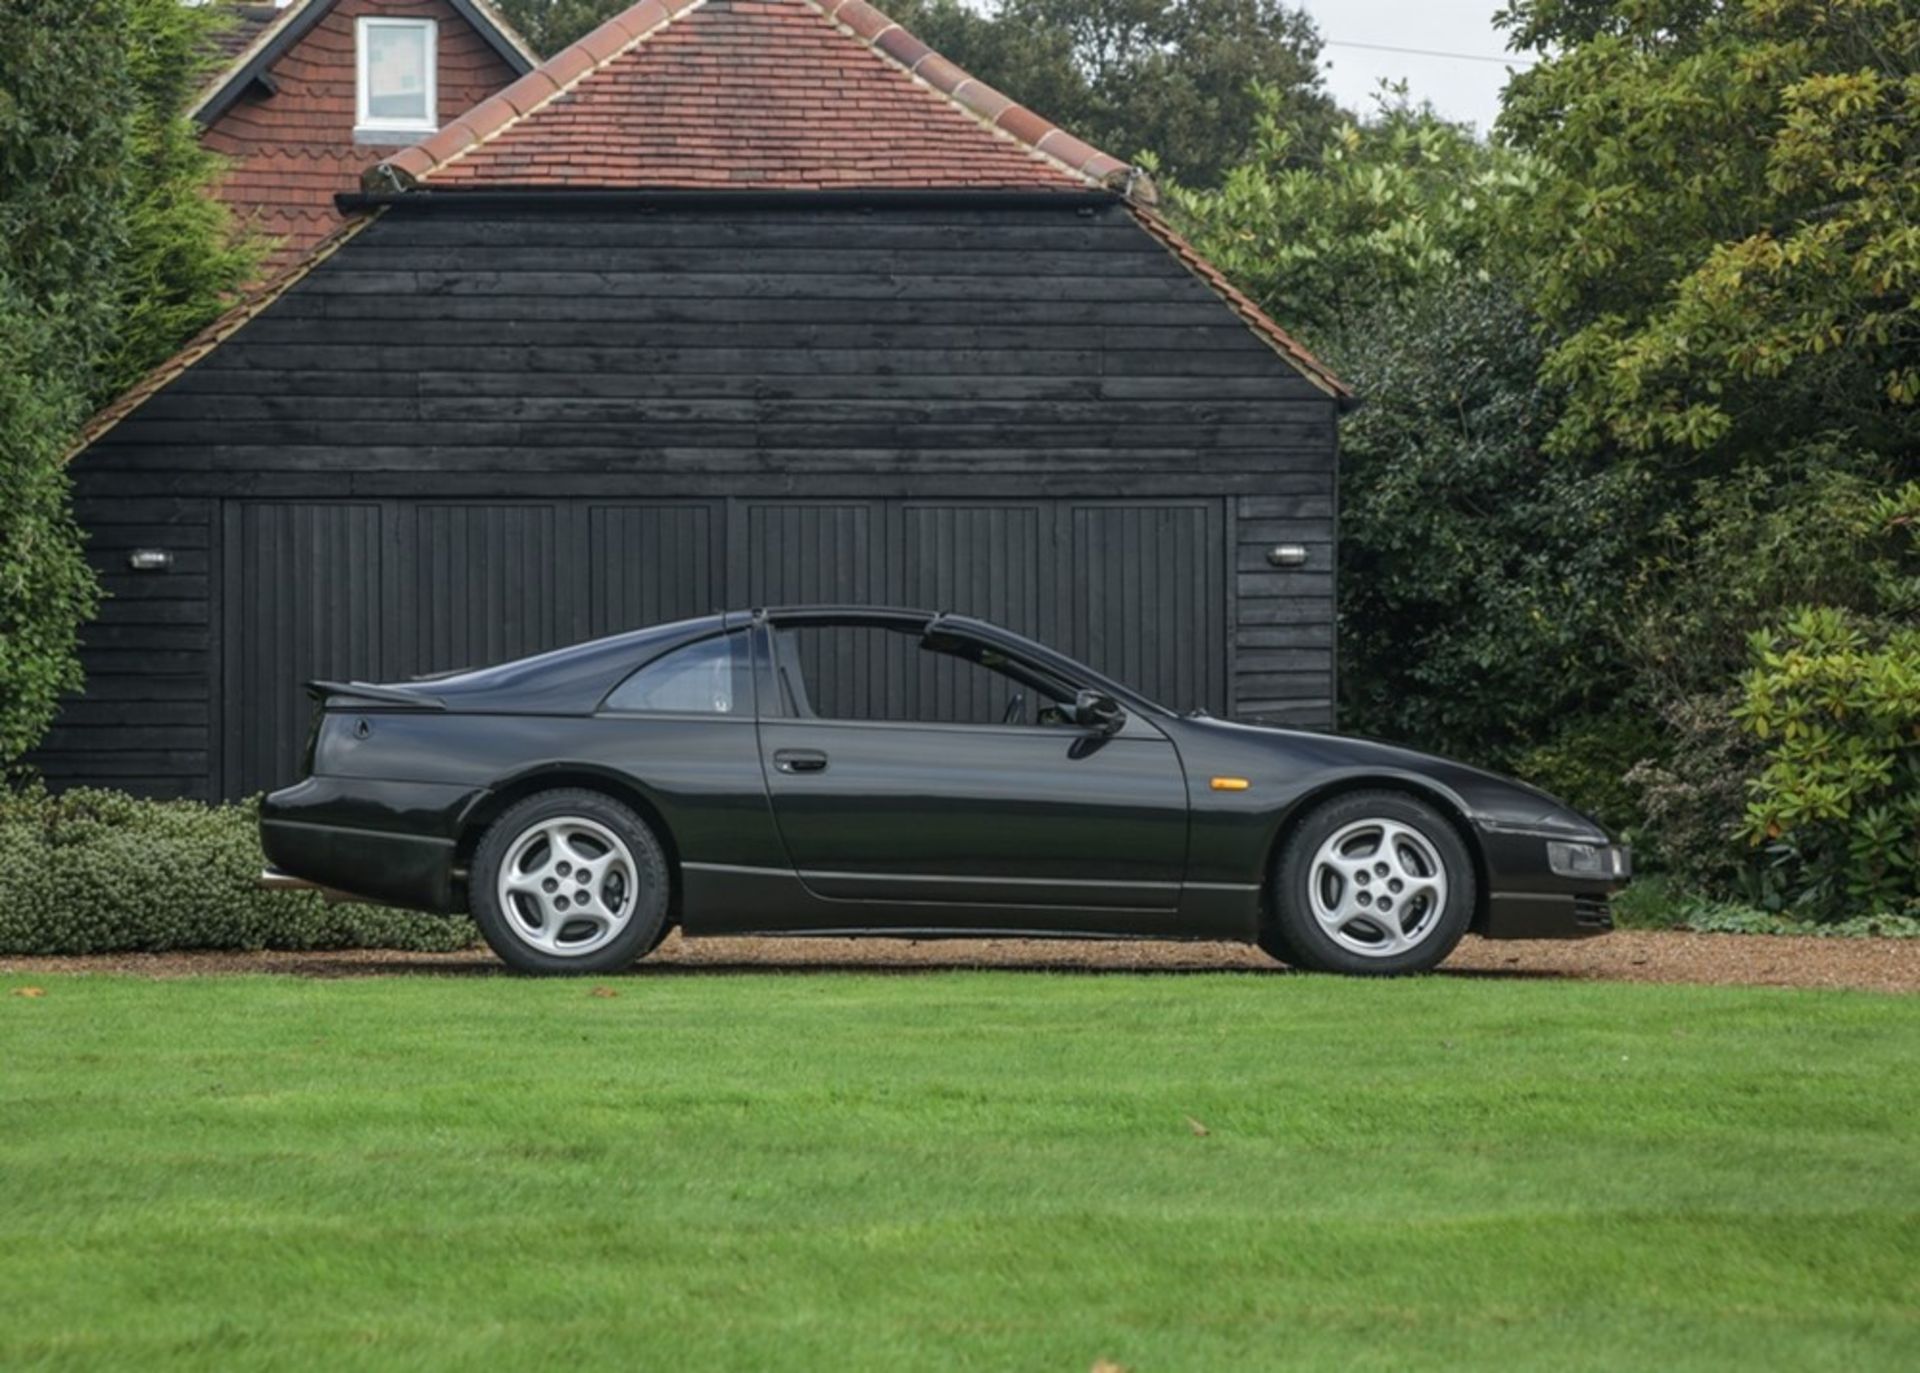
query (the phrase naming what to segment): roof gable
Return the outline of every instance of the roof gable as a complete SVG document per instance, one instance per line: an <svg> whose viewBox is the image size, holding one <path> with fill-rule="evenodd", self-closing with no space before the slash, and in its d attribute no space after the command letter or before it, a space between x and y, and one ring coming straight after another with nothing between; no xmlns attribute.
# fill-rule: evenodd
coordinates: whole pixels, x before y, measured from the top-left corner
<svg viewBox="0 0 1920 1373"><path fill-rule="evenodd" d="M699 201L824 203L833 191L945 199L952 192L1102 191L1123 201L1131 217L1293 369L1344 407L1354 395L1325 365L1215 269L1155 211L1150 180L980 83L861 0L643 0L430 137L367 171L367 196L342 198L343 210L362 212L223 316L87 424L69 456L91 443L214 349L376 218L407 189L591 188L622 202L653 203L694 193ZM684 26L682 44L661 43L626 67L621 61L702 10L719 23ZM788 58L789 45L831 57L824 69ZM795 122L819 121L818 142L803 140ZM786 160L759 157L761 142L785 150ZM904 144L896 138L903 117L917 136Z"/></svg>
<svg viewBox="0 0 1920 1373"><path fill-rule="evenodd" d="M521 186L645 189L740 187L811 189L888 187L1082 189L1133 175L1125 166L970 77L861 0L642 0L433 137L383 162L368 177L370 188L430 182L450 187Z"/></svg>
<svg viewBox="0 0 1920 1373"><path fill-rule="evenodd" d="M247 37L236 49L227 43L230 60L203 88L187 113L204 128L231 107L254 82L264 80L275 63L317 26L339 0L294 0L265 21L258 6L241 6L236 26L228 33ZM535 58L525 42L486 0L448 0L448 2L516 72L525 73L535 66Z"/></svg>

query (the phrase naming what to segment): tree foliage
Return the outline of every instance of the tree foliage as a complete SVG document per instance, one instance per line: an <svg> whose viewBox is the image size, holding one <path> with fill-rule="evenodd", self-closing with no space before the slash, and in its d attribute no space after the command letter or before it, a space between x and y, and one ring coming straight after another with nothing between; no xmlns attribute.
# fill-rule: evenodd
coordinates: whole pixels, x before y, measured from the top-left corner
<svg viewBox="0 0 1920 1373"><path fill-rule="evenodd" d="M494 0L494 6L513 26L537 55L550 56L590 32L612 16L630 7L630 0Z"/></svg>
<svg viewBox="0 0 1920 1373"><path fill-rule="evenodd" d="M1542 453L1540 443L1556 416L1557 396L1535 383L1540 345L1525 307L1500 285L1448 273L1401 304L1374 310L1336 341L1346 377L1367 399L1343 429L1340 629L1346 724L1481 761L1506 764L1553 737L1569 718L1593 713L1613 698L1621 682L1611 638L1623 574L1635 538L1633 473Z"/></svg>
<svg viewBox="0 0 1920 1373"><path fill-rule="evenodd" d="M182 113L200 68L212 12L159 0L13 0L0 8L0 771L8 767L43 734L60 692L80 686L74 650L77 628L98 597L69 512L63 454L84 414L182 342L250 272L255 255L230 237L224 210L203 192L218 167L198 146Z"/></svg>
<svg viewBox="0 0 1920 1373"><path fill-rule="evenodd" d="M1172 189L1199 245L1355 384L1363 403L1342 425L1341 628L1343 723L1520 770L1631 830L1692 890L1839 915L1914 875L1886 858L1886 844L1911 841L1911 817L1885 796L1865 797L1902 722L1874 734L1920 604L1910 556L1889 542L1889 502L1915 472L1916 288L1920 288L1915 12L1894 0L1518 0L1504 19L1541 61L1510 83L1498 139L1488 144L1401 101L1312 145L1268 117L1248 158L1211 190ZM1792 747L1755 727L1770 712L1798 721ZM1823 673L1824 705L1796 694Z"/></svg>
<svg viewBox="0 0 1920 1373"><path fill-rule="evenodd" d="M1518 46L1544 58L1511 82L1500 128L1553 169L1525 223L1539 266L1537 302L1557 333L1547 372L1570 392L1554 441L1567 449L1613 446L1706 471L1840 430L1879 452L1915 445L1920 411L1920 13L1906 0L1645 0L1626 6L1587 0L1517 0L1503 16Z"/></svg>
<svg viewBox="0 0 1920 1373"><path fill-rule="evenodd" d="M1857 661L1828 642L1837 623L1874 636L1920 610L1901 559L1877 532L1885 500L1914 472L1920 429L1920 14L1902 0L1644 0L1628 7L1588 0L1518 0L1502 18L1541 61L1511 82L1499 128L1540 169L1537 190L1515 227L1547 345L1540 376L1565 397L1543 451L1636 473L1646 515L1617 640L1637 704L1663 724L1663 747L1633 772L1677 872L1709 891L1769 902L1810 900L1834 917L1875 882L1866 850L1802 829L1771 836L1763 853L1741 850L1757 796L1821 795L1786 784L1819 771L1740 725L1733 708L1753 704L1750 641L1782 635L1786 615L1812 637L1780 655L1843 675Z"/></svg>
<svg viewBox="0 0 1920 1373"><path fill-rule="evenodd" d="M1249 151L1259 106L1255 82L1281 94L1289 122L1315 138L1335 120L1334 106L1320 84L1318 34L1306 13L1279 0L1005 0L984 11L961 0L883 0L880 8L963 69L1095 145L1126 160L1150 153L1160 165L1195 183L1210 183ZM501 0L501 8L539 50L550 54L625 7L628 0Z"/></svg>
<svg viewBox="0 0 1920 1373"><path fill-rule="evenodd" d="M1510 275L1507 247L1510 222L1533 189L1536 174L1528 159L1476 139L1471 131L1387 91L1370 117L1316 132L1296 122L1284 92L1261 86L1251 151L1215 188L1195 188L1176 179L1164 188L1175 212L1195 228L1204 252L1240 286L1307 340L1332 352L1363 353L1338 344L1342 333L1365 326L1371 314L1437 291L1467 290Z"/></svg>
<svg viewBox="0 0 1920 1373"><path fill-rule="evenodd" d="M1343 724L1485 762L1512 765L1617 694L1622 677L1611 637L1637 533L1638 478L1583 455L1546 455L1542 445L1559 418L1560 392L1542 381L1543 341L1511 249L1512 225L1537 189L1531 160L1475 138L1470 130L1388 95L1369 120L1343 124L1316 145L1304 144L1276 104L1267 107L1252 156L1210 191L1171 184L1168 197L1207 255L1335 366L1363 400L1342 427L1340 638ZM1555 772L1571 771L1576 754L1565 749Z"/></svg>

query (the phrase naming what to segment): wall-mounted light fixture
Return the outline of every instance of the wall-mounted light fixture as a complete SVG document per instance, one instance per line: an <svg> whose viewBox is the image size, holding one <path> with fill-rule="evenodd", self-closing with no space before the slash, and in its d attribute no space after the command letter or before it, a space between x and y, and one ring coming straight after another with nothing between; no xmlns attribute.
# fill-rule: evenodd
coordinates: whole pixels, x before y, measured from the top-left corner
<svg viewBox="0 0 1920 1373"><path fill-rule="evenodd" d="M1308 562L1309 556L1308 550L1305 546L1297 544L1282 544L1269 548L1265 558L1271 566L1278 568L1295 568L1303 566Z"/></svg>
<svg viewBox="0 0 1920 1373"><path fill-rule="evenodd" d="M171 568L174 560L172 552L167 549L135 549L128 556L128 565L132 570L147 572L164 572Z"/></svg>

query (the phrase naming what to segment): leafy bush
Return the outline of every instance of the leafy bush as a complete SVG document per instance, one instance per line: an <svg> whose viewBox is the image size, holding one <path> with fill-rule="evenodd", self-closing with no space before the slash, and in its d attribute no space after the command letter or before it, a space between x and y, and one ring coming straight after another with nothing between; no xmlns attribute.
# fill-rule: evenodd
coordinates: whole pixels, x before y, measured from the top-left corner
<svg viewBox="0 0 1920 1373"><path fill-rule="evenodd" d="M1625 784L1637 791L1644 833L1652 840L1650 850L1639 855L1643 865L1656 865L1686 891L1757 898L1760 881L1749 846L1741 841L1749 781L1759 773L1758 745L1731 717L1737 694L1728 690L1693 694L1663 703L1657 712L1666 748L1650 753L1626 773Z"/></svg>
<svg viewBox="0 0 1920 1373"><path fill-rule="evenodd" d="M93 611L98 595L69 512L63 457L84 415L182 344L250 274L258 252L233 238L228 211L206 192L219 161L200 147L184 111L204 72L210 28L223 17L220 7L182 5L176 0L12 0L0 6L0 773L44 734L61 693L79 686L75 630Z"/></svg>
<svg viewBox="0 0 1920 1373"><path fill-rule="evenodd" d="M1892 624L1920 609L1920 594L1901 530L1920 509L1920 487L1887 495L1894 479L1893 465L1835 434L1722 476L1701 479L1655 522L1627 597L1620 651L1631 670L1634 692L1661 737L1628 776L1644 815L1645 853L1696 895L1777 908L1789 899L1790 873L1744 840L1749 793L1767 762L1759 740L1732 717L1742 695L1736 684L1751 662L1750 641L1756 630L1779 624L1783 606L1819 604L1850 609L1868 622Z"/></svg>
<svg viewBox="0 0 1920 1373"><path fill-rule="evenodd" d="M1857 910L1876 915L1908 907L1920 914L1920 629L1907 625L1873 636L1853 614L1833 608L1809 608L1794 615L1778 633L1754 636L1755 665L1746 675L1736 717L1761 743L1767 764L1752 786L1743 829L1752 843L1766 847L1788 903L1817 915L1838 918Z"/></svg>
<svg viewBox="0 0 1920 1373"><path fill-rule="evenodd" d="M38 741L52 718L61 693L79 688L81 677L76 651L77 628L97 604L97 586L82 553L80 535L70 515L67 475L60 461L62 440L85 411L79 395L70 384L47 375L51 326L34 311L22 307L4 271L0 268L0 773Z"/></svg>
<svg viewBox="0 0 1920 1373"><path fill-rule="evenodd" d="M1920 578L1904 531L1920 513L1920 486L1899 491L1900 460L1878 455L1842 434L1829 434L1716 477L1703 478L1661 505L1629 594L1623 649L1649 695L1661 703L1727 689L1749 665L1749 643L1754 631L1777 624L1786 608L1801 605L1839 606L1884 619L1920 614Z"/></svg>
<svg viewBox="0 0 1920 1373"><path fill-rule="evenodd" d="M1401 304L1381 306L1340 334L1338 358L1366 401L1342 428L1340 641L1343 721L1361 730L1502 768L1566 735L1570 722L1600 735L1612 731L1624 668L1613 635L1637 527L1635 490L1626 473L1541 455L1539 441L1553 420L1554 398L1533 384L1539 351L1531 317L1509 290L1462 276L1442 278ZM1613 788L1636 757L1626 757L1604 785ZM1568 799L1600 809L1593 790Z"/></svg>
<svg viewBox="0 0 1920 1373"><path fill-rule="evenodd" d="M1649 841L1658 842L1646 827L1641 793L1630 779L1633 770L1660 746L1655 724L1639 712L1619 711L1609 714L1578 714L1546 743L1523 752L1511 762L1514 774L1552 793L1592 816L1636 848L1643 863L1650 852Z"/></svg>
<svg viewBox="0 0 1920 1373"><path fill-rule="evenodd" d="M1864 938L1920 938L1920 915L1857 915L1838 920L1811 920L1760 908L1751 903L1726 900L1692 894L1676 885L1666 874L1640 876L1612 900L1612 914L1617 927L1624 929L1675 929L1706 933Z"/></svg>
<svg viewBox="0 0 1920 1373"><path fill-rule="evenodd" d="M1687 910L1677 927L1705 933L1754 934L1852 938L1920 938L1920 917L1896 915L1857 916L1838 921L1817 921L1796 919L1782 914L1727 903L1701 903Z"/></svg>
<svg viewBox="0 0 1920 1373"><path fill-rule="evenodd" d="M253 885L263 865L254 804L211 807L193 802L140 800L112 791L78 790L56 796L32 790L0 795L0 954L68 954L195 949L299 949L375 947L430 951L466 948L475 938L470 922L378 907L328 903L315 894L263 892Z"/></svg>

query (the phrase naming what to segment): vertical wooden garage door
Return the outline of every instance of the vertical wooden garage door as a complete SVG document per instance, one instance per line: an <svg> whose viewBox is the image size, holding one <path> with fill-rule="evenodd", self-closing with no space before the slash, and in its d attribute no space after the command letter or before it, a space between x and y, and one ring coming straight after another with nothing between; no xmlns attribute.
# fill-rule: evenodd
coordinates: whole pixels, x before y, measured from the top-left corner
<svg viewBox="0 0 1920 1373"><path fill-rule="evenodd" d="M315 678L376 677L381 671L382 510L378 504L248 503L228 504L224 521L223 649L221 791L232 798L296 781L311 711L302 683Z"/></svg>
<svg viewBox="0 0 1920 1373"><path fill-rule="evenodd" d="M560 505L424 504L401 506L403 562L397 621L399 628L388 675L413 675L489 665L544 651L584 637L575 624L575 559L560 537L566 507Z"/></svg>
<svg viewBox="0 0 1920 1373"><path fill-rule="evenodd" d="M225 506L220 791L231 797L295 781L310 709L302 684L313 678L387 680L504 661L583 639L715 609L721 564L715 503L625 503L574 501L527 504L439 502L287 503L233 501Z"/></svg>
<svg viewBox="0 0 1920 1373"><path fill-rule="evenodd" d="M1046 511L1039 505L958 505L935 503L905 503L891 508L886 576L890 599L899 604L967 615L991 621L1024 634L1045 639L1051 633L1052 606L1042 594L1042 562ZM901 718L968 721L999 719L1007 706L1009 684L952 660L915 654L909 676L898 653L890 658L890 670L903 676L887 685L902 700Z"/></svg>
<svg viewBox="0 0 1920 1373"><path fill-rule="evenodd" d="M230 797L294 780L309 708L300 684L315 677L385 680L502 661L602 634L725 608L813 603L910 605L980 616L1054 644L1171 705L1225 710L1227 578L1220 502L1160 502L896 500L892 501L737 501L367 502L228 502L224 522L220 787ZM825 661L810 664L822 703L924 718L976 718L1002 703L963 698L965 675L865 652L850 638Z"/></svg>
<svg viewBox="0 0 1920 1373"><path fill-rule="evenodd" d="M1217 500L1178 504L1074 504L1066 510L1062 582L1066 603L1062 644L1070 654L1177 710L1202 706L1219 714L1226 712L1226 577L1222 506Z"/></svg>
<svg viewBox="0 0 1920 1373"><path fill-rule="evenodd" d="M589 636L597 637L727 609L718 585L721 547L713 511L709 505L625 505L593 504L586 509Z"/></svg>
<svg viewBox="0 0 1920 1373"><path fill-rule="evenodd" d="M741 502L730 524L729 601L737 607L817 603L886 604L956 612L990 620L1060 647L1171 706L1226 711L1228 588L1224 504L1217 500L1155 502L894 500L870 502ZM884 692L888 718L919 710L919 718L978 718L984 703L952 699L960 677L931 666L914 681L867 660L853 636L837 636L832 660L806 664L826 699L865 711L875 692Z"/></svg>
<svg viewBox="0 0 1920 1373"><path fill-rule="evenodd" d="M729 531L729 596L737 608L816 604L869 605L888 601L877 561L885 512L881 503L779 503L739 502L734 508ZM820 713L866 716L880 711L874 694L886 690L879 659L857 635L811 636L802 643L803 667Z"/></svg>

